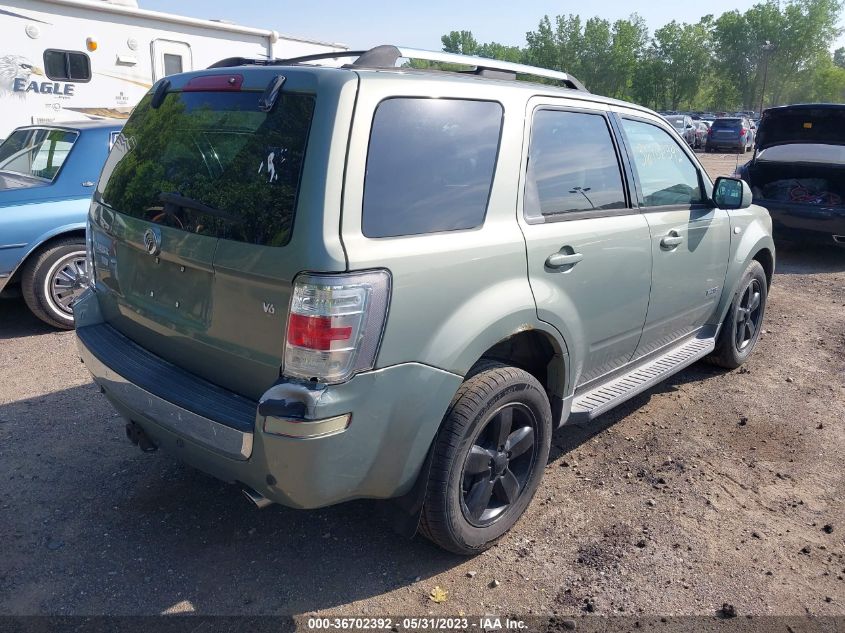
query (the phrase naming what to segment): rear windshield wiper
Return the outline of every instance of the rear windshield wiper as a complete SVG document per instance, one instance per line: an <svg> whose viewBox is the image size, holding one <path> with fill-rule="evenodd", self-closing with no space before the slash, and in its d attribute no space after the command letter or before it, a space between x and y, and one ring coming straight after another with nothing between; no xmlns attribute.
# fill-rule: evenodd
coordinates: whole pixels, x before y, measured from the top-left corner
<svg viewBox="0 0 845 633"><path fill-rule="evenodd" d="M240 218L221 210L209 206L192 198L184 196L177 192L162 192L158 194L158 199L165 204L165 213L173 213L167 209L170 206L198 211L221 219L232 224L240 224L244 221Z"/></svg>

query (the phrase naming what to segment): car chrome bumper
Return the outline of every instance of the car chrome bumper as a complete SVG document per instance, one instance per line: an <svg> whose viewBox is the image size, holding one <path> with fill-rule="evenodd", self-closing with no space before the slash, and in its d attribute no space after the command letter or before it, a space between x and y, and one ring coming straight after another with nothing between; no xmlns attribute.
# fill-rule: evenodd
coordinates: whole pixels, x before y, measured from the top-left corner
<svg viewBox="0 0 845 633"><path fill-rule="evenodd" d="M140 412L164 428L187 438L209 449L236 460L246 460L252 455L254 434L243 432L187 410L161 398L139 387L108 367L93 354L78 337L79 352L84 363L109 399L129 409Z"/></svg>

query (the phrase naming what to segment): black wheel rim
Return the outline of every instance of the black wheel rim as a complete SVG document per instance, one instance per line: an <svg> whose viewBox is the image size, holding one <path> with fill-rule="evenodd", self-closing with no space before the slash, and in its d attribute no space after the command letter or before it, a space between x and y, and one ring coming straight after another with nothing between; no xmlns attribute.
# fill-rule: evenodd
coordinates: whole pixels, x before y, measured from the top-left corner
<svg viewBox="0 0 845 633"><path fill-rule="evenodd" d="M535 416L529 408L519 403L511 403L499 409L492 415L475 439L469 451L462 470L461 505L465 518L472 524L479 527L488 526L499 520L524 492L533 470L537 439L537 424Z"/></svg>
<svg viewBox="0 0 845 633"><path fill-rule="evenodd" d="M737 307L737 311L735 331L735 344L738 351L743 352L752 344L758 335L763 313L763 303L762 286L758 279L752 279L741 295Z"/></svg>

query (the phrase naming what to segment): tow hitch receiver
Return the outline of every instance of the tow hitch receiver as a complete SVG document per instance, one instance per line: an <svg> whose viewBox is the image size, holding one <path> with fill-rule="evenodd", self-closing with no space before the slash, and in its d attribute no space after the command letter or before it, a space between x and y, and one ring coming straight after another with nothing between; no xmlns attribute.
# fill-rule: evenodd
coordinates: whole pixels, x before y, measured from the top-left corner
<svg viewBox="0 0 845 633"><path fill-rule="evenodd" d="M157 446L144 431L142 427L134 422L131 421L126 424L125 429L126 435L129 440L140 448L144 452L153 452L157 450Z"/></svg>

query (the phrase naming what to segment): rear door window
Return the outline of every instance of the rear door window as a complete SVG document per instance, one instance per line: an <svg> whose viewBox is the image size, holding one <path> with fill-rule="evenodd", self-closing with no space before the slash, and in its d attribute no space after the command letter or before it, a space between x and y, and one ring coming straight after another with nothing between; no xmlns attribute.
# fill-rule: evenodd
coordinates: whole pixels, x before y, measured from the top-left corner
<svg viewBox="0 0 845 633"><path fill-rule="evenodd" d="M262 245L283 246L290 240L303 161L315 103L313 95L282 94L271 113L260 110L258 104L260 94L253 92L177 92L168 94L158 109L152 109L149 96L144 98L124 127L110 154L98 186L99 200L117 211L152 222L198 234Z"/></svg>
<svg viewBox="0 0 845 633"><path fill-rule="evenodd" d="M617 155L605 117L599 114L540 109L534 116L530 143L524 202L524 214L528 221L542 221L563 214L582 211L599 211L626 208L626 202L622 177Z"/></svg>
<svg viewBox="0 0 845 633"><path fill-rule="evenodd" d="M364 236L375 238L410 235L475 228L483 224L494 175L502 124L503 107L497 102L452 99L392 98L381 103L376 110L372 126L364 189L362 228Z"/></svg>

